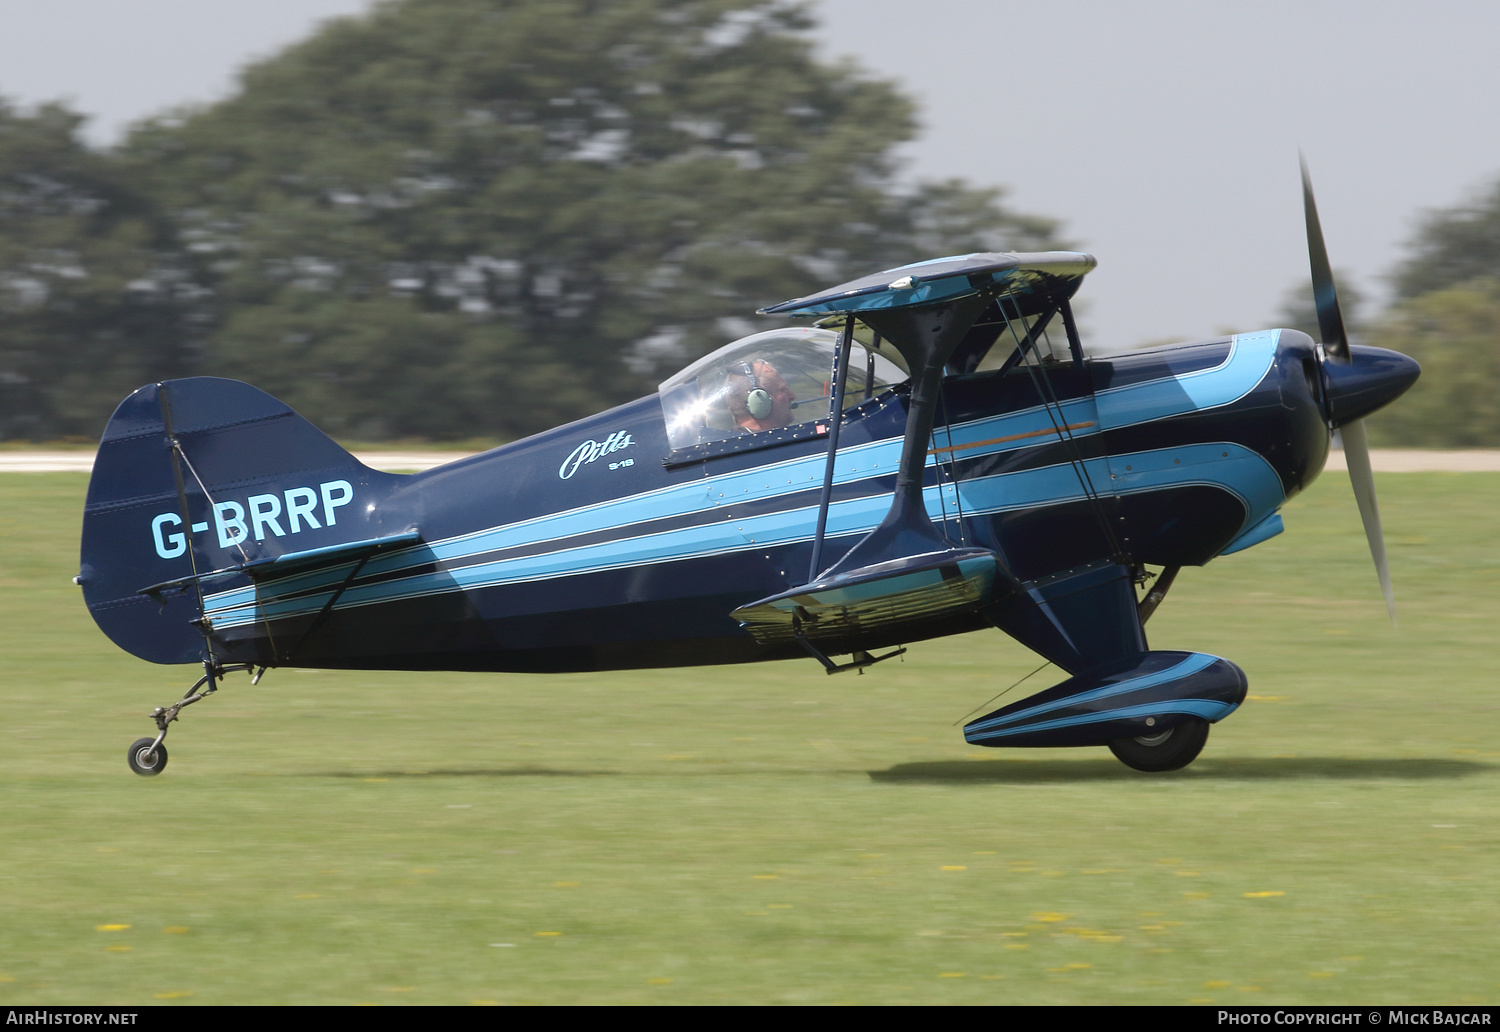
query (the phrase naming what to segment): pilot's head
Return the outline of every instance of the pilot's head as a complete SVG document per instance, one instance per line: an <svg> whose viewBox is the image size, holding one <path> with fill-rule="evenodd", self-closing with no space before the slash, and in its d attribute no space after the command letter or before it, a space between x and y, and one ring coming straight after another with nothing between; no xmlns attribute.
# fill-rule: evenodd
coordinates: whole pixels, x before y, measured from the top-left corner
<svg viewBox="0 0 1500 1032"><path fill-rule="evenodd" d="M792 421L792 407L796 397L773 365L763 359L732 366L726 379L728 407L737 426L756 431L767 430L789 425Z"/></svg>

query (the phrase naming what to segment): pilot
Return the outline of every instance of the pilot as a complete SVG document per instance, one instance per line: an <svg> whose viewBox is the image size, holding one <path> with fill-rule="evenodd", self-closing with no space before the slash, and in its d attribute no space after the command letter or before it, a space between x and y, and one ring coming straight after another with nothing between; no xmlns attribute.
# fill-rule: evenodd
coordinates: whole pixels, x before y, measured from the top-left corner
<svg viewBox="0 0 1500 1032"><path fill-rule="evenodd" d="M726 388L728 407L736 425L751 431L763 431L790 425L793 421L792 409L796 397L775 367L768 361L758 359L751 362L742 362L732 365L726 378Z"/></svg>

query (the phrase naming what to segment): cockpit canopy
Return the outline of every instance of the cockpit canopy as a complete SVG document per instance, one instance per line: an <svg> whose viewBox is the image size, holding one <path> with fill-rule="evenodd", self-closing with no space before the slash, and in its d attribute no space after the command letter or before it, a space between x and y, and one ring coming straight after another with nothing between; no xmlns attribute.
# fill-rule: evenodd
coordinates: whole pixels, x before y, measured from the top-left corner
<svg viewBox="0 0 1500 1032"><path fill-rule="evenodd" d="M828 417L834 370L833 362L840 334L832 330L813 328L782 328L757 333L732 342L693 363L660 384L659 391L665 417L669 444L674 451L700 444L763 432ZM889 358L856 339L845 387L845 409L907 379L906 371Z"/></svg>

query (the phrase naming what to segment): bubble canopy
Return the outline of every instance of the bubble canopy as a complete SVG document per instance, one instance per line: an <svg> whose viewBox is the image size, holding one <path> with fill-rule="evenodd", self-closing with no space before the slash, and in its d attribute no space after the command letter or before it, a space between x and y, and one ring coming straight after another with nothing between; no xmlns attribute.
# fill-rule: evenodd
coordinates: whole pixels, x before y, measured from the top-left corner
<svg viewBox="0 0 1500 1032"><path fill-rule="evenodd" d="M794 327L769 330L741 338L701 358L659 384L669 445L674 451L703 443L757 434L828 417L832 390L833 364L840 333L827 329ZM845 389L846 408L908 378L898 365L856 339Z"/></svg>

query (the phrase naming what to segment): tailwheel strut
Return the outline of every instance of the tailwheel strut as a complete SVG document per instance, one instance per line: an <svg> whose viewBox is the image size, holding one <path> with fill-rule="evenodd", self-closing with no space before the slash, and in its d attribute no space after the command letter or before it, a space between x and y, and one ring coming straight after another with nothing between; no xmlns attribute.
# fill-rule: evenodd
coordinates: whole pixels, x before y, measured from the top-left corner
<svg viewBox="0 0 1500 1032"><path fill-rule="evenodd" d="M170 724L178 719L184 708L219 691L219 682L227 673L243 671L251 674L251 684L257 684L267 667L249 663L223 664L213 659L204 659L204 673L180 700L166 707L156 707L150 715L159 731L155 737L144 737L137 740L128 748L127 761L131 771L142 776L155 776L163 770L167 763L167 751L163 743Z"/></svg>

